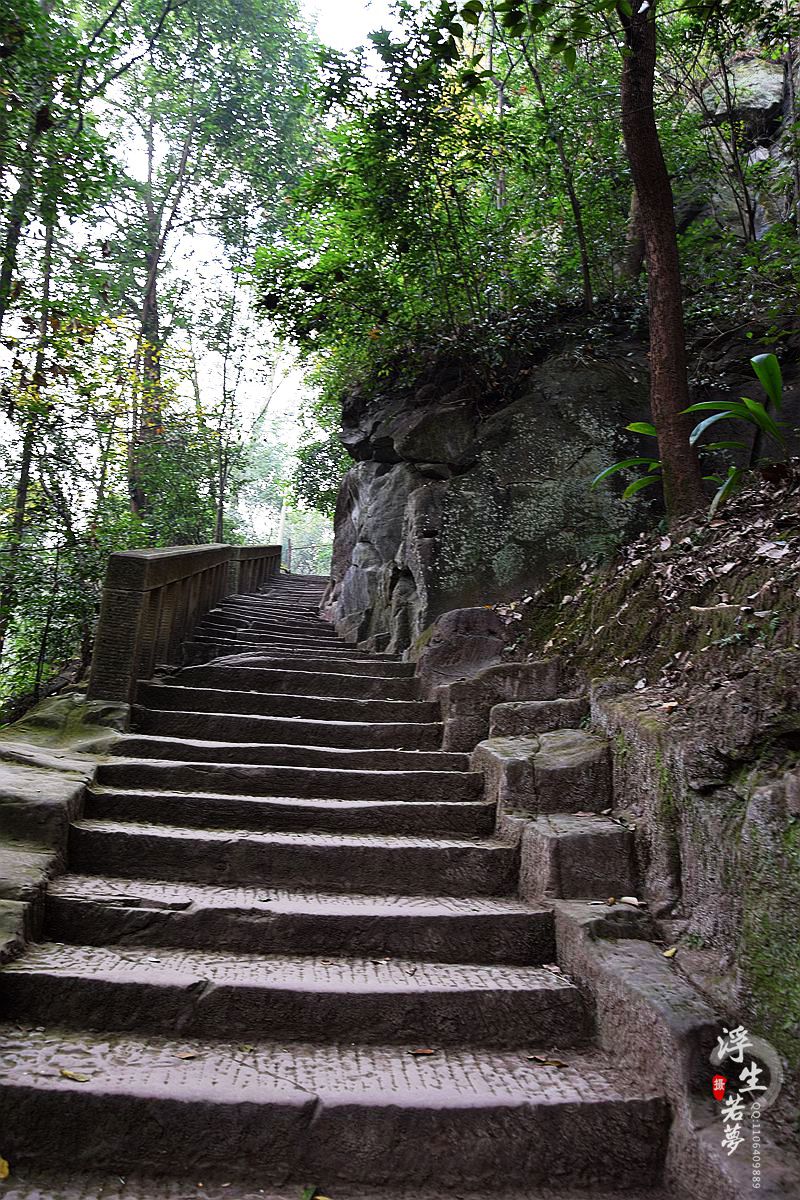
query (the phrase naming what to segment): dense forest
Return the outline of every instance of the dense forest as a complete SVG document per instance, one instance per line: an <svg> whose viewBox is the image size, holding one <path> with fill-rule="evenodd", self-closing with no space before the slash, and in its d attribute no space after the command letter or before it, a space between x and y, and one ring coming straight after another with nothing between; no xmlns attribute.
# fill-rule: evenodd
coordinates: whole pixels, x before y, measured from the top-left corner
<svg viewBox="0 0 800 1200"><path fill-rule="evenodd" d="M312 547L307 569L325 569L316 547L330 541L329 522L348 457L337 436L342 399L411 381L443 354L464 362L489 403L511 396L528 366L569 326L587 355L633 329L650 340L651 409L634 422L619 470L629 496L663 490L672 518L725 498L764 449L782 452L779 359L791 341L800 273L800 160L798 11L791 0L643 0L507 0L435 5L397 0L392 29L375 31L368 47L347 54L323 46L292 0L91 0L79 5L17 0L0 19L0 171L2 175L0 625L1 703L36 694L68 664L85 668L105 558L112 548L265 538L254 516L288 502L295 542ZM690 385L699 368L692 350L731 331L749 338L758 376L750 402L689 415ZM305 372L299 455L267 410L288 356ZM758 444L718 431L726 415L748 425ZM641 452L641 438L658 437L658 453Z"/></svg>

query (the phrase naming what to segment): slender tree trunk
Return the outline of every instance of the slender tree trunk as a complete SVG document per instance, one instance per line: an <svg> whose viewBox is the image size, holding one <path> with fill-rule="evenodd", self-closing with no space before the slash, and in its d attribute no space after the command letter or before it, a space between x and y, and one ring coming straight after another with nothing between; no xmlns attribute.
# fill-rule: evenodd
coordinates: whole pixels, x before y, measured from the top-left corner
<svg viewBox="0 0 800 1200"><path fill-rule="evenodd" d="M689 404L689 395L681 278L672 190L655 120L653 91L656 56L655 0L629 17L619 10L627 45L621 80L621 109L624 140L639 201L642 229L647 254L650 330L651 412L657 430L667 510L671 519L696 511L705 502L698 453L689 444L691 418L682 412Z"/></svg>
<svg viewBox="0 0 800 1200"><path fill-rule="evenodd" d="M645 246L638 197L635 187L632 191L622 271L623 277L632 281L638 279L644 267L645 257Z"/></svg>
<svg viewBox="0 0 800 1200"><path fill-rule="evenodd" d="M14 508L10 535L1 566L3 580L0 584L0 655L2 653L16 598L16 580L17 566L25 529L27 510L38 422L35 412L29 412L26 417L19 468L14 497ZM34 376L34 381L43 379L50 307L50 299L55 222L52 217L47 224L42 265L42 295Z"/></svg>
<svg viewBox="0 0 800 1200"><path fill-rule="evenodd" d="M729 141L733 173L741 191L742 203L739 207L745 241L756 241L756 207L745 174L742 149L740 145L737 123L733 115L735 99L731 91L729 74L723 53L718 49L717 58L724 91L727 120L730 132Z"/></svg>
<svg viewBox="0 0 800 1200"><path fill-rule="evenodd" d="M23 165L19 185L10 203L0 267L0 332L11 300L11 294L22 232L33 195L35 168L35 149L38 135L36 130L35 119L32 117L23 155Z"/></svg>
<svg viewBox="0 0 800 1200"><path fill-rule="evenodd" d="M532 55L527 43L523 47L524 57L531 74L551 139L555 145L573 219L580 258L582 280L583 306L586 311L591 311L593 307L593 292L589 252L581 205L576 192L571 162L567 153L563 137L559 130L549 105L538 68L535 51Z"/></svg>
<svg viewBox="0 0 800 1200"><path fill-rule="evenodd" d="M791 151L793 170L793 197L792 208L795 221L796 234L800 239L800 156L798 144L800 137L797 130L797 124L799 116L797 100L797 90L795 84L795 69L798 61L793 37L788 37L787 44L788 91L789 107L789 120L791 132ZM788 14L788 4L784 9Z"/></svg>
<svg viewBox="0 0 800 1200"><path fill-rule="evenodd" d="M162 420L160 334L158 299L158 286L160 255L163 244L153 192L155 153L155 122L151 113L147 134L148 174L145 196L147 227L147 247L145 253L145 284L141 302L139 348L139 360L140 366L138 419L134 427L129 486L133 513L140 516L147 511L147 497L142 474L142 449L151 441Z"/></svg>

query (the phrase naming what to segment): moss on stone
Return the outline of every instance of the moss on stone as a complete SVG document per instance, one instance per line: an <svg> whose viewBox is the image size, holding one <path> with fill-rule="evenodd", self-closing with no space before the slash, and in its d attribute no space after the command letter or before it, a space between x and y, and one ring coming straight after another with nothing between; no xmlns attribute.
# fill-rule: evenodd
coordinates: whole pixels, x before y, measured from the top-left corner
<svg viewBox="0 0 800 1200"><path fill-rule="evenodd" d="M797 915L800 910L800 822L791 821L779 840L750 830L740 884L744 890L744 916L738 957L750 1003L756 1033L769 1039L794 1068L800 1059L800 940L797 927Z"/></svg>

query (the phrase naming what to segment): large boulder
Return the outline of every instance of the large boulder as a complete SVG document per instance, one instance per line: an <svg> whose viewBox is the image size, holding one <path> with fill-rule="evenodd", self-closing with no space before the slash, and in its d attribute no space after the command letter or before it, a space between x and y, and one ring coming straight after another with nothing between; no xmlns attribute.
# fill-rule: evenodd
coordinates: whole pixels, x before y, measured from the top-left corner
<svg viewBox="0 0 800 1200"><path fill-rule="evenodd" d="M420 681L423 696L432 696L437 687L457 680L472 678L484 669L501 661L504 648L507 643L506 628L494 610L474 607L454 610L441 615L419 640L412 653L417 662L416 674Z"/></svg>
<svg viewBox="0 0 800 1200"><path fill-rule="evenodd" d="M749 147L765 143L774 135L783 115L785 87L785 73L783 64L769 61L753 56L729 64L724 75L719 73L711 78L703 93L703 105L714 121L721 124L732 119L743 133Z"/></svg>
<svg viewBox="0 0 800 1200"><path fill-rule="evenodd" d="M439 614L448 610L487 605L523 586L541 583L558 567L606 549L630 526L632 511L611 488L590 489L593 476L629 448L619 444L619 430L647 412L647 377L640 349L613 360L582 361L566 356L550 358L537 368L522 397L491 410L476 389L467 389L450 366L437 375L437 386L427 385L412 392L350 397L343 409L343 441L359 461L344 479L336 512L332 585L323 608L343 637L371 649L401 652L412 646Z"/></svg>

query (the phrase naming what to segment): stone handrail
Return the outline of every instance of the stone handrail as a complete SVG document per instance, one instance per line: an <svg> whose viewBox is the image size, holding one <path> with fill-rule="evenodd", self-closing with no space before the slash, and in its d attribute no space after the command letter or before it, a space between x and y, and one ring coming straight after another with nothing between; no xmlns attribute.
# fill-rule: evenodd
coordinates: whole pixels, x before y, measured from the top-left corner
<svg viewBox="0 0 800 1200"><path fill-rule="evenodd" d="M257 592L269 576L279 574L281 546L235 546L220 544L115 552L109 557L95 641L88 697L130 703L134 699L137 680L149 677L157 665L179 665L181 660L181 646L201 618L226 595Z"/></svg>

